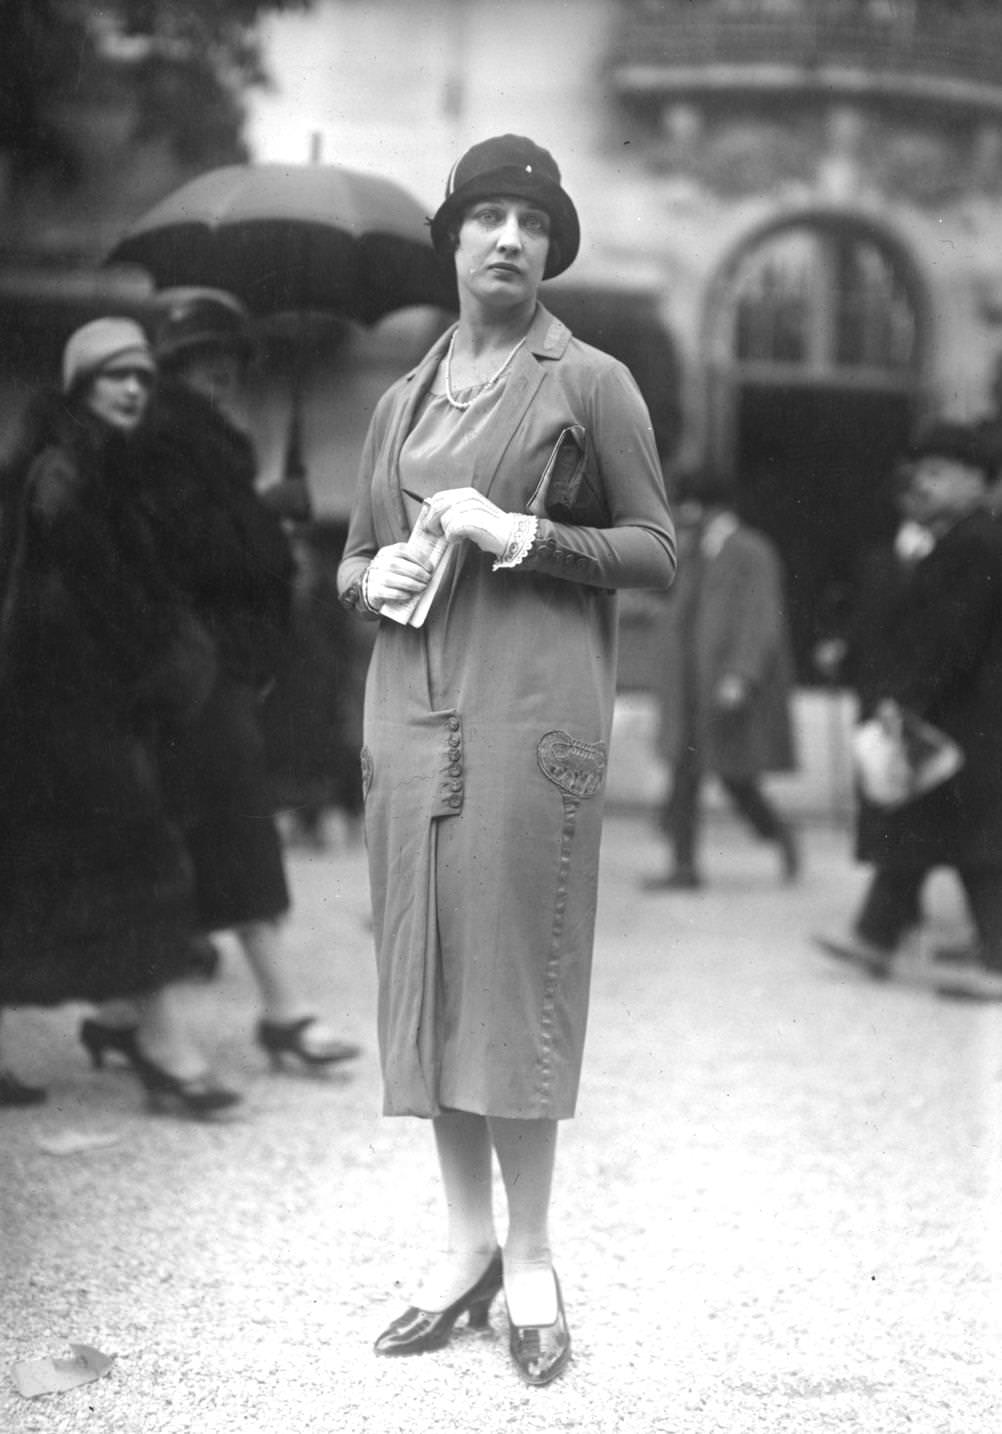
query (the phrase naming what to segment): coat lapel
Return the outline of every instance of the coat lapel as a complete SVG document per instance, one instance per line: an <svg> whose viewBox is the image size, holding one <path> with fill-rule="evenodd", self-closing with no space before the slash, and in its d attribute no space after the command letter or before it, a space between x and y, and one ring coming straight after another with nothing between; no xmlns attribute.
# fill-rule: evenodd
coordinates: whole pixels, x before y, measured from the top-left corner
<svg viewBox="0 0 1002 1434"><path fill-rule="evenodd" d="M527 334L525 344L516 357L500 403L486 427L471 478L471 485L488 496L506 452L546 374L540 359L552 360L562 355L572 337L567 327L539 304ZM407 391L396 409L384 449L385 465L379 487L385 516L403 541L408 536L409 526L400 489L399 458L404 443L413 425L418 408L432 381L452 335L453 325L434 344L418 365L407 376Z"/></svg>
<svg viewBox="0 0 1002 1434"><path fill-rule="evenodd" d="M407 388L400 403L396 405L386 442L383 446L384 467L378 487L384 508L384 515L404 542L410 534L410 526L402 495L399 474L399 459L403 445L413 426L419 406L431 383L453 332L454 324L435 342L421 361L406 377Z"/></svg>
<svg viewBox="0 0 1002 1434"><path fill-rule="evenodd" d="M538 359L560 357L570 340L570 331L539 303L524 346L517 355L501 401L487 429L475 464L472 485L485 495L489 495L505 454L529 406L545 377L545 369Z"/></svg>

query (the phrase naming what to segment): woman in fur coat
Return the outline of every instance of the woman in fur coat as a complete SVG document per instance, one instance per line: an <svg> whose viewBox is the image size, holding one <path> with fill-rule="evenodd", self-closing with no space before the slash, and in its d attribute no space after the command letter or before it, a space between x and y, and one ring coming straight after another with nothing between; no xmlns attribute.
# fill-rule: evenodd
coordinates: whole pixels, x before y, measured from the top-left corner
<svg viewBox="0 0 1002 1434"><path fill-rule="evenodd" d="M153 359L141 329L127 319L107 318L83 326L65 346L62 393L43 396L29 409L18 453L7 471L3 500L0 642L0 1007L135 997L140 1018L129 1055L154 1104L201 1116L232 1105L237 1097L215 1082L183 1019L179 983L186 973L193 920L191 869L180 835L166 813L153 752L163 725L181 721L205 698L209 649L154 563L150 534L139 504L130 440L144 413L154 375Z"/></svg>

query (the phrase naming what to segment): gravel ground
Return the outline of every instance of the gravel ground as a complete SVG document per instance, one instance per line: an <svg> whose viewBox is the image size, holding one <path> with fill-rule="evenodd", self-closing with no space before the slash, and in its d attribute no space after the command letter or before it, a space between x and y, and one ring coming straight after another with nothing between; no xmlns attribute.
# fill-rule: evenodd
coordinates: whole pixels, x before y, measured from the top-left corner
<svg viewBox="0 0 1002 1434"><path fill-rule="evenodd" d="M367 1049L353 1069L333 1077L271 1076L247 1039L255 1017L253 991L239 954L227 946L221 980L199 992L199 1018L224 1070L247 1091L241 1117L218 1127L146 1116L131 1078L117 1069L90 1074L75 1036L81 1009L17 1013L9 1019L12 1065L50 1086L50 1104L36 1112L4 1112L0 1199L4 1378L0 1383L0 1431L12 1434L411 1434L416 1431L657 1431L666 1434L822 1434L993 1434L1000 1428L1000 1094L1002 1009L938 1000L916 982L879 985L827 967L805 940L810 929L842 926L861 886L844 834L817 826L806 833L807 873L795 889L777 886L773 859L719 817L709 827L709 889L694 895L639 895L637 877L658 867L661 854L647 821L621 813L608 820L591 1025L579 1115L562 1130L553 1226L576 1355L564 1378L543 1391L521 1386L508 1361L502 1300L486 1334L459 1329L447 1350L417 1359L376 1361L370 1341L406 1301L409 1286L440 1239L441 1211L427 1126L380 1118L364 862L358 848L290 856L297 907L289 944L318 1004ZM19 1397L7 1372L14 1362L63 1351L74 1340L116 1356L110 1374L87 1387L30 1401ZM945 932L959 917L957 894L945 876L933 886L933 914ZM40 1140L83 1133L114 1141L76 1154L47 1154Z"/></svg>

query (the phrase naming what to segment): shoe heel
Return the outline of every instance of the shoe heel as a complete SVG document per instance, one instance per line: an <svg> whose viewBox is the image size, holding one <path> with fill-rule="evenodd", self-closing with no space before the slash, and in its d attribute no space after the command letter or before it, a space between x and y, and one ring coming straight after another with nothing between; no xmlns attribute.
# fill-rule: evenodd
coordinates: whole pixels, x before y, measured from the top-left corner
<svg viewBox="0 0 1002 1434"><path fill-rule="evenodd" d="M479 1330L489 1327L489 1312L493 1297L494 1296L478 1301L470 1305L468 1311L468 1324L470 1328Z"/></svg>
<svg viewBox="0 0 1002 1434"><path fill-rule="evenodd" d="M273 1073L285 1068L285 1057L301 1062L306 1069L323 1067L355 1058L360 1052L357 1046L349 1042L335 1041L326 1049L316 1052L311 1049L306 1038L309 1027L315 1023L316 1017L308 1016L287 1023L262 1019L258 1024L256 1034L257 1043L269 1057Z"/></svg>
<svg viewBox="0 0 1002 1434"><path fill-rule="evenodd" d="M145 1093L147 1110L153 1114L171 1113L198 1120L208 1120L239 1102L240 1098L237 1094L216 1083L208 1076L187 1079L176 1076L135 1049L133 1066Z"/></svg>
<svg viewBox="0 0 1002 1434"><path fill-rule="evenodd" d="M128 1064L134 1064L134 1051L135 1027L106 1025L98 1020L88 1018L82 1022L78 1033L80 1041L86 1052L95 1071L103 1069L107 1057L112 1053L122 1057Z"/></svg>

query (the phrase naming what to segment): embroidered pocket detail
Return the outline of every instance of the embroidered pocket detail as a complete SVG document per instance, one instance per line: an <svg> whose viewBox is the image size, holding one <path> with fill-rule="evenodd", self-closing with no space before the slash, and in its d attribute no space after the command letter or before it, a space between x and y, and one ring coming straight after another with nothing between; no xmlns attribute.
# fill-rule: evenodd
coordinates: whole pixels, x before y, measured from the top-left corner
<svg viewBox="0 0 1002 1434"><path fill-rule="evenodd" d="M607 762L606 743L586 743L561 730L554 730L545 734L538 743L537 759L541 772L563 791L579 799L591 798L601 789L605 777Z"/></svg>
<svg viewBox="0 0 1002 1434"><path fill-rule="evenodd" d="M363 746L360 751L360 759L363 800L367 799L373 778L373 757L367 746Z"/></svg>

